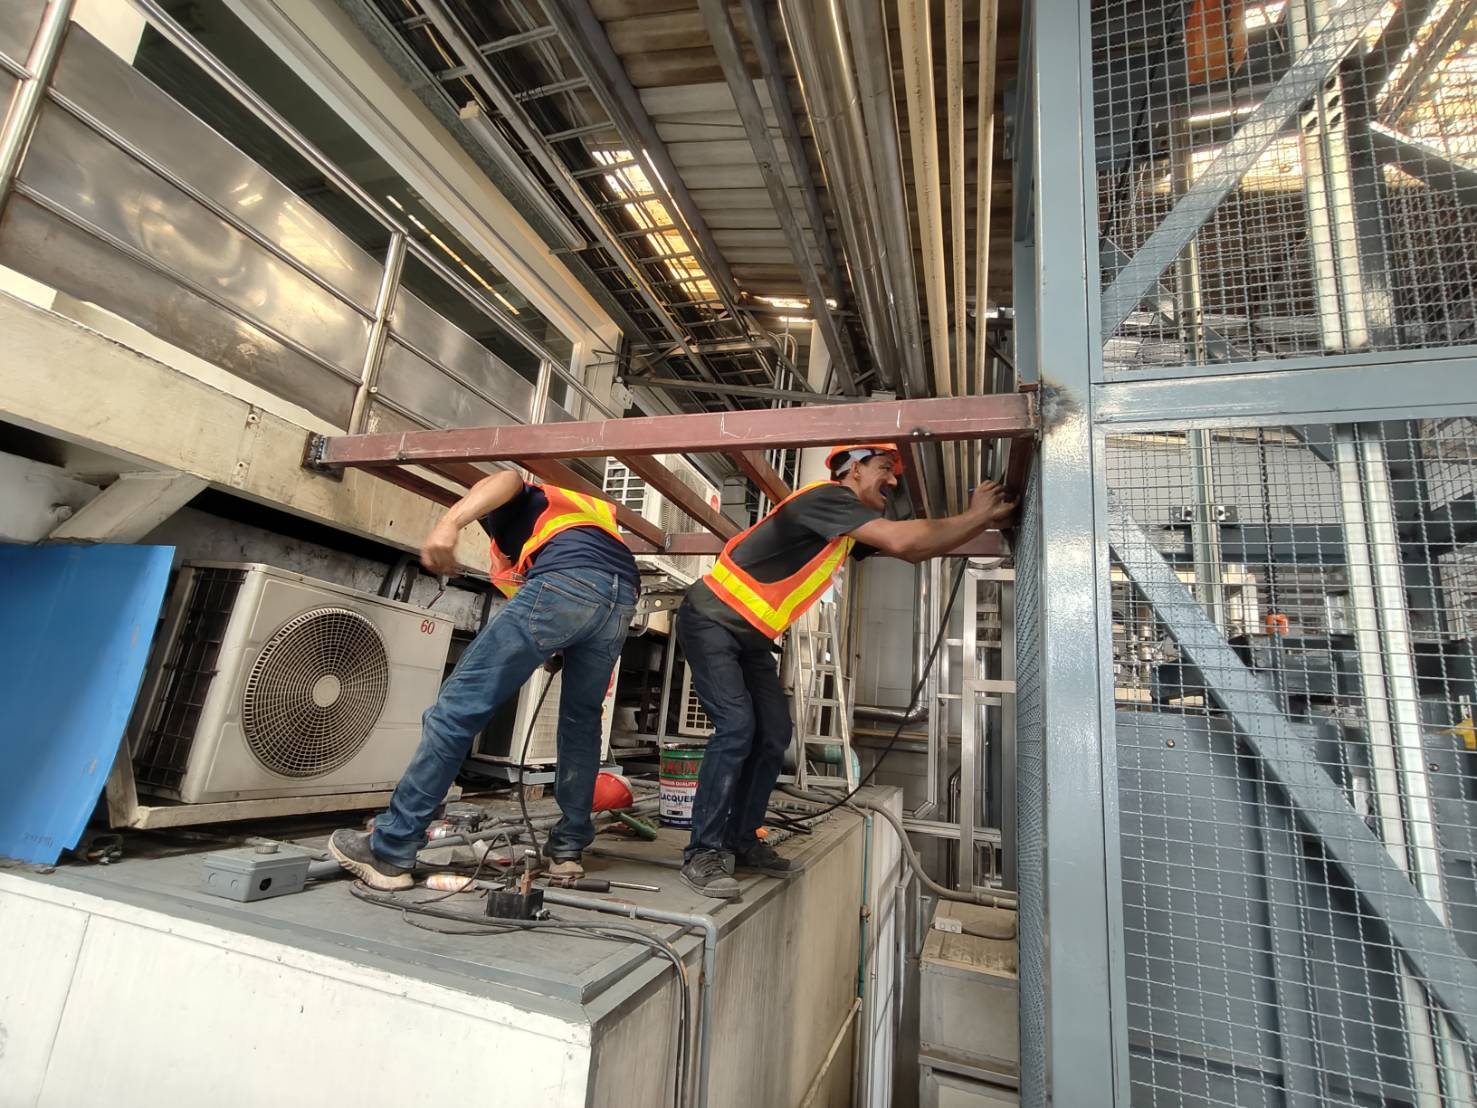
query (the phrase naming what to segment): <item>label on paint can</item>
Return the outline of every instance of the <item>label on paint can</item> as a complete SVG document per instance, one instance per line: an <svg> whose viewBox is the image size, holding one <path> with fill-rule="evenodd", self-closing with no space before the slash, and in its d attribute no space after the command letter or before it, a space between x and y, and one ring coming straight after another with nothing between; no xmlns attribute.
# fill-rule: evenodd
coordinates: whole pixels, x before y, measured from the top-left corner
<svg viewBox="0 0 1477 1108"><path fill-rule="evenodd" d="M692 820L693 800L698 787L696 778L689 780L661 780L660 785L659 813L661 822L667 826L680 827L690 827Z"/></svg>

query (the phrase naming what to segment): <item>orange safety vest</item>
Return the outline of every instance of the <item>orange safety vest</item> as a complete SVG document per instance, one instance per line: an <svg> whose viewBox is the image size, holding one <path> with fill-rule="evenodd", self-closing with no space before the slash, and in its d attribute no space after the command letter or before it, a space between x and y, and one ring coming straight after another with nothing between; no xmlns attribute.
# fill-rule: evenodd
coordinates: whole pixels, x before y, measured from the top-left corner
<svg viewBox="0 0 1477 1108"><path fill-rule="evenodd" d="M614 506L607 501L550 485L541 485L541 489L547 497L547 507L539 516L515 563L500 548L495 539L490 542L490 565L493 584L510 599L524 583L525 574L535 553L557 534L579 527L596 527L619 539Z"/></svg>
<svg viewBox="0 0 1477 1108"><path fill-rule="evenodd" d="M738 566L733 556L735 550L764 520L733 537L726 545L705 580L713 593L754 627L770 638L776 638L801 617L824 593L854 545L854 539L843 535L827 543L804 565L793 574L777 582L762 583ZM809 491L835 482L820 481L804 486L779 503L770 514Z"/></svg>

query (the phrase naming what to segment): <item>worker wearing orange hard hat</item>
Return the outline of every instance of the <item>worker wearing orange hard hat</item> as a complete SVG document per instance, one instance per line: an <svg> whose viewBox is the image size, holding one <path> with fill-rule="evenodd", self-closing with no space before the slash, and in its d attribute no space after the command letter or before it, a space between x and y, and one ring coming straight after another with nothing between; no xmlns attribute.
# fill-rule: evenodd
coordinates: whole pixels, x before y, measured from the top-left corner
<svg viewBox="0 0 1477 1108"><path fill-rule="evenodd" d="M780 683L775 655L777 639L823 596L848 556L858 560L877 552L915 562L940 555L1007 520L1014 507L1000 486L986 481L974 493L966 512L942 519L885 519L882 514L903 470L902 452L893 442L839 444L826 456L830 478L802 487L775 506L764 518L726 543L712 570L690 589L676 616L676 628L697 695L715 730L706 747L693 804L692 829L681 873L687 885L709 896L731 898L740 895L734 872L739 868L783 878L794 874L793 864L757 835L793 733L788 703Z"/></svg>

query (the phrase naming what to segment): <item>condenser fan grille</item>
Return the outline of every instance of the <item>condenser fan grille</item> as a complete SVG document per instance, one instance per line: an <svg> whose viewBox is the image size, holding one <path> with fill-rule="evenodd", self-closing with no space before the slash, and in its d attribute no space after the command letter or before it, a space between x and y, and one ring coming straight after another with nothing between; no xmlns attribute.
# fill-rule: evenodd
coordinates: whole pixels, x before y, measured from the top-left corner
<svg viewBox="0 0 1477 1108"><path fill-rule="evenodd" d="M349 609L324 607L299 614L277 631L257 658L244 689L243 729L250 751L272 772L295 778L319 776L342 767L356 755L376 726L386 701L389 676L388 657L379 632L371 621Z"/></svg>

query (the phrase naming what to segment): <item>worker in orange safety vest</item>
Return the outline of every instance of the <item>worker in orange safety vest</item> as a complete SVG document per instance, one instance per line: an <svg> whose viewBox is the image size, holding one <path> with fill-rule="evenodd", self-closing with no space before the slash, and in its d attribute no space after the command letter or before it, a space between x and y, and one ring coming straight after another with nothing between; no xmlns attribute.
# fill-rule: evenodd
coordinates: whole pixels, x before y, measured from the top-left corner
<svg viewBox="0 0 1477 1108"><path fill-rule="evenodd" d="M714 728L703 758L693 805L692 826L681 875L688 886L711 897L736 898L740 891L734 872L739 868L783 878L795 874L794 863L757 837L792 734L790 710L777 673L775 641L823 595L848 556L857 559L879 552L913 562L935 557L1008 520L1014 506L1000 486L988 481L976 488L966 512L941 519L889 520L881 515L902 471L903 458L895 444L885 442L838 445L827 457L830 479L807 485L780 502L763 519L728 542L710 572L689 591L676 616L677 635L691 671L693 687Z"/></svg>
<svg viewBox="0 0 1477 1108"><path fill-rule="evenodd" d="M445 575L458 571L454 552L459 533L469 522L479 521L491 540L490 559L493 582L508 600L465 649L434 704L423 716L422 740L392 796L388 810L376 817L372 834L346 829L333 833L329 850L340 863L371 887L388 891L410 887L417 853L425 844L426 828L482 730L498 707L518 692L532 674L553 655L562 655L555 794L562 815L543 846L551 876L565 880L582 876L581 854L594 838L591 810L600 760L602 704L634 614L641 579L634 558L620 536L611 504L562 487L526 485L516 473L502 471L479 482L437 523L422 547L421 561L430 572Z"/></svg>

